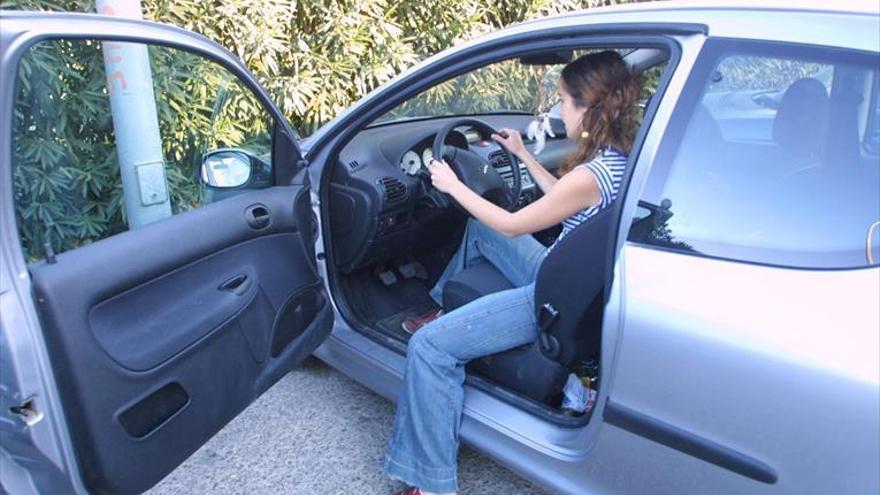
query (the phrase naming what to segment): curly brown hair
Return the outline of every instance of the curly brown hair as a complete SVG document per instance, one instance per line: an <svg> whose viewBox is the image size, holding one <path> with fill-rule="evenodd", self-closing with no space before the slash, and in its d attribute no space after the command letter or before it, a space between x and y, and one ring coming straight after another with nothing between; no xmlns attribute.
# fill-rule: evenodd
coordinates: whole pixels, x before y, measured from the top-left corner
<svg viewBox="0 0 880 495"><path fill-rule="evenodd" d="M642 81L641 74L630 69L616 51L608 50L584 55L565 66L561 73L560 84L573 99L577 106L588 109L581 124L581 133L588 133L578 139L578 149L570 154L560 168L560 175L563 175L579 164L591 160L604 146L612 146L624 153L629 153L639 125L636 103L641 91Z"/></svg>

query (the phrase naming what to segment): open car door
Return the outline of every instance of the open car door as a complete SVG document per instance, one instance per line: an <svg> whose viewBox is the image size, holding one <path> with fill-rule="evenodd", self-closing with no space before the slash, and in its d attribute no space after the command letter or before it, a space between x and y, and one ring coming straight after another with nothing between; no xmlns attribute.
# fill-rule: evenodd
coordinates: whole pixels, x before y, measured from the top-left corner
<svg viewBox="0 0 880 495"><path fill-rule="evenodd" d="M241 63L215 42L175 27L109 17L70 14L2 13L1 145L4 402L16 400L21 423L4 426L4 469L11 458L30 473L38 492L85 490L94 493L132 493L145 491L173 470L260 395L316 349L330 333L334 316L316 267L314 248L315 229L308 185L294 131ZM112 100L151 80L156 113L143 112ZM150 150L150 121L160 137L158 160L131 162L131 155ZM136 79L118 66L145 52L148 69ZM133 214L157 205L166 209L164 217L145 220ZM71 482L67 488L57 484L57 474L36 466L41 463L53 465ZM46 438L56 438L57 449L46 448Z"/></svg>

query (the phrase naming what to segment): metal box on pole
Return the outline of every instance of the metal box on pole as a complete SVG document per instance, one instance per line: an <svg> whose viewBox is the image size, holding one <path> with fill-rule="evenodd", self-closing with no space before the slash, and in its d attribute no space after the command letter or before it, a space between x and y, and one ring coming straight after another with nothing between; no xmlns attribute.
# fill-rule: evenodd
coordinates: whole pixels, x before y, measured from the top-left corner
<svg viewBox="0 0 880 495"><path fill-rule="evenodd" d="M102 45L119 162L124 194L124 202L129 228L134 229L170 216L172 212L168 191L150 62L147 44L106 41ZM135 19L142 19L140 0L97 0L97 13Z"/></svg>

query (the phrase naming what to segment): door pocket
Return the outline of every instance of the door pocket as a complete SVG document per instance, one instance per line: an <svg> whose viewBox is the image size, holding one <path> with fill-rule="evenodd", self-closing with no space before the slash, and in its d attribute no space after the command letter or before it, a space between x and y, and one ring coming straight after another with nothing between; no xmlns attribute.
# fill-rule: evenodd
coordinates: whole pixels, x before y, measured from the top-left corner
<svg viewBox="0 0 880 495"><path fill-rule="evenodd" d="M272 357L278 357L286 346L302 335L306 329L315 319L326 303L320 281L293 293L284 304L282 310L275 322L272 345Z"/></svg>
<svg viewBox="0 0 880 495"><path fill-rule="evenodd" d="M135 438L141 439L154 431L189 404L190 397L181 385L175 381L165 385L145 397L126 409L118 415L118 420L128 434Z"/></svg>

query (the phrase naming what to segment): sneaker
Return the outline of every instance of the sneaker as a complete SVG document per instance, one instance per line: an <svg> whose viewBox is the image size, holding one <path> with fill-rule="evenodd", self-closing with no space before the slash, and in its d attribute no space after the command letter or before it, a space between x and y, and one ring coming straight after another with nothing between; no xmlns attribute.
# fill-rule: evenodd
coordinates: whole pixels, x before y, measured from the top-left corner
<svg viewBox="0 0 880 495"><path fill-rule="evenodd" d="M420 315L408 316L402 323L402 329L407 333L412 334L425 325L443 315L443 310L438 308L432 308L432 309Z"/></svg>
<svg viewBox="0 0 880 495"><path fill-rule="evenodd" d="M422 493L419 488L415 487L409 487L401 491L395 492L391 495L421 495Z"/></svg>

